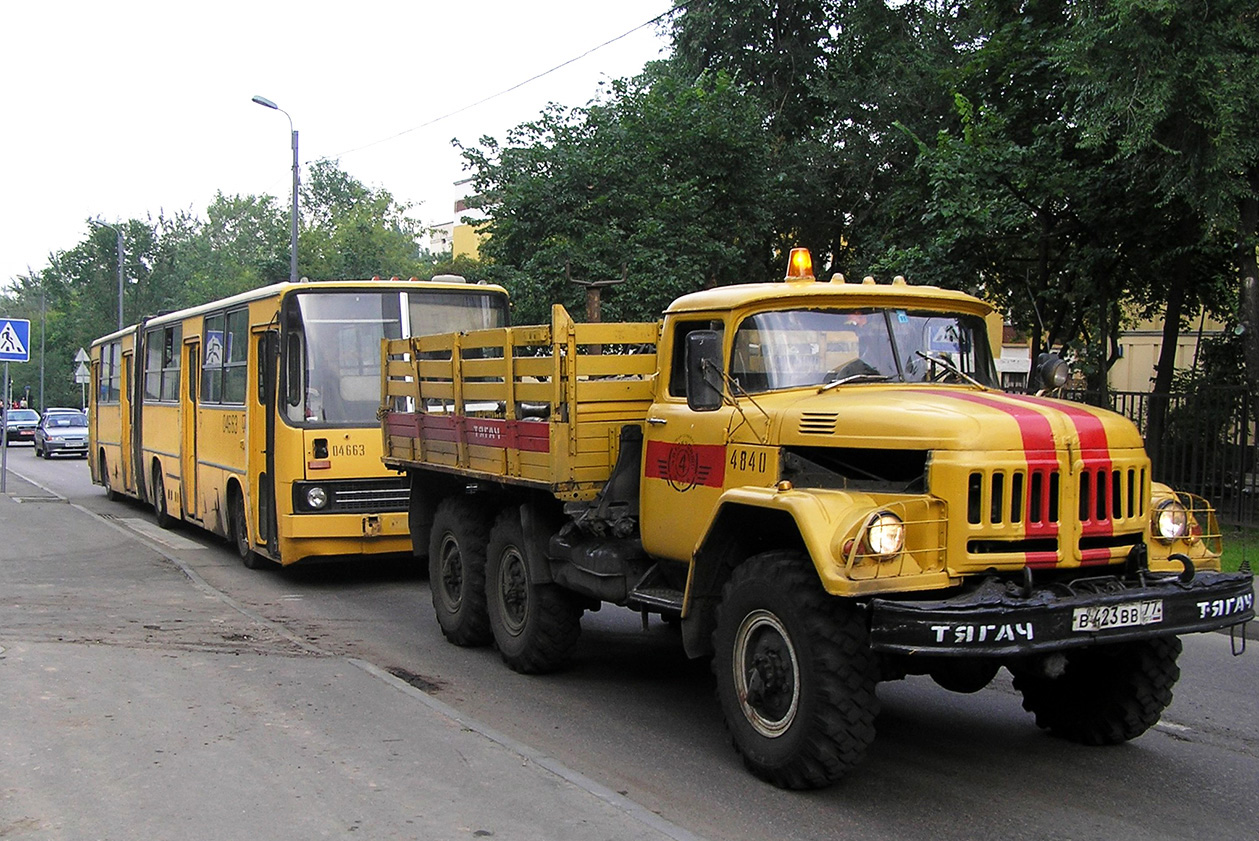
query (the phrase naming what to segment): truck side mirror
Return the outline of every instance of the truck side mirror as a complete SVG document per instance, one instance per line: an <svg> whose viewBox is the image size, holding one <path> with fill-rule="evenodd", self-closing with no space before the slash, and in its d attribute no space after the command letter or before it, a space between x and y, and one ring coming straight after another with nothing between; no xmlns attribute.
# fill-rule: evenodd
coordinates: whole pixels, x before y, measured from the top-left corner
<svg viewBox="0 0 1259 841"><path fill-rule="evenodd" d="M723 405L723 374L721 336L716 330L694 330L686 335L686 378L688 407L693 411L714 411Z"/></svg>

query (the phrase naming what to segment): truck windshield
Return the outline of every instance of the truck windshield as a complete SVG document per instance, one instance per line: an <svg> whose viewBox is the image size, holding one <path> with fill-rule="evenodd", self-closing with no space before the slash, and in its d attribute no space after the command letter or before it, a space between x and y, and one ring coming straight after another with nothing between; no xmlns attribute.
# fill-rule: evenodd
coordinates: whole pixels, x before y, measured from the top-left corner
<svg viewBox="0 0 1259 841"><path fill-rule="evenodd" d="M390 338L501 327L506 325L507 299L500 293L477 291L427 290L419 287L413 291L346 291L297 293L295 305L287 306L282 368L285 372L286 418L290 423L317 426L376 426L380 398L381 340Z"/></svg>
<svg viewBox="0 0 1259 841"><path fill-rule="evenodd" d="M750 393L821 385L842 380L856 382L908 382L965 381L956 371L988 387L998 383L983 318L977 316L942 312L868 308L847 310L790 310L759 313L744 320L735 333L729 371L742 389Z"/></svg>

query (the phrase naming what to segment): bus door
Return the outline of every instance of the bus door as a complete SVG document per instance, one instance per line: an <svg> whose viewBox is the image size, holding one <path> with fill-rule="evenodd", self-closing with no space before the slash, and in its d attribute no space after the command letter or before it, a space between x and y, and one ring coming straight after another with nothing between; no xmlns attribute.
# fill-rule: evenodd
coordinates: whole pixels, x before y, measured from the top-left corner
<svg viewBox="0 0 1259 841"><path fill-rule="evenodd" d="M147 352L146 345L146 321L142 318L135 328L134 348L133 355L127 366L130 379L130 406L131 428L130 435L123 438L124 448L130 443L130 450L133 481L136 495L141 501L151 501L149 492L150 476L145 466L144 451L144 405L145 389L144 362Z"/></svg>
<svg viewBox="0 0 1259 841"><path fill-rule="evenodd" d="M136 431L133 427L133 411L134 401L133 378L134 348L123 348L121 378L119 395L120 431L120 446L119 465L122 490L135 497L139 492L135 480L133 440Z"/></svg>
<svg viewBox="0 0 1259 841"><path fill-rule="evenodd" d="M197 449L197 419L199 392L200 362L200 337L193 337L184 344L185 355L186 389L181 399L182 405L181 417L182 427L181 466L181 493L184 504L185 516L199 522L203 520L198 492Z"/></svg>
<svg viewBox="0 0 1259 841"><path fill-rule="evenodd" d="M264 456L262 467L263 471L258 480L257 488L259 536L264 539L272 556L279 554L275 497L275 486L276 458L275 454L277 419L277 370L279 347L279 334L274 328L257 334L257 402L264 421L261 430L256 423L249 423L250 445L252 452L262 452Z"/></svg>

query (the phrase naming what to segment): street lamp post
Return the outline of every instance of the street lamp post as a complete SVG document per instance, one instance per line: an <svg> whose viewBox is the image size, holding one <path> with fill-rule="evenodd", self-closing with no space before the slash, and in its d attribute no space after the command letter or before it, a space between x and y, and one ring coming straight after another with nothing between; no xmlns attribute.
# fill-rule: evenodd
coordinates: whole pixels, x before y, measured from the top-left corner
<svg viewBox="0 0 1259 841"><path fill-rule="evenodd" d="M92 219L89 223L114 230L116 237L118 276L118 330L122 329L124 325L124 313L123 309L124 295L124 247L123 234L121 228Z"/></svg>
<svg viewBox="0 0 1259 841"><path fill-rule="evenodd" d="M298 234L299 168L298 131L294 129L291 115L272 101L259 95L252 97L252 102L284 114L289 121L290 125L293 157L292 172L291 238L290 271L290 282L298 282Z"/></svg>

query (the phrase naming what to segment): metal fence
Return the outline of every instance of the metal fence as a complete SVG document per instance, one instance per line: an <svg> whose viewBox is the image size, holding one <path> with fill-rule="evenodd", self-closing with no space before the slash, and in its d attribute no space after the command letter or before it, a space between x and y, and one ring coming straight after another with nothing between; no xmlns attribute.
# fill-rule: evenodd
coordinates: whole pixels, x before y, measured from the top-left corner
<svg viewBox="0 0 1259 841"><path fill-rule="evenodd" d="M1245 389L1219 387L1163 396L1139 392L1111 392L1103 398L1097 393L1068 392L1065 396L1076 401L1105 407L1124 415L1134 422L1145 438L1155 480L1205 497L1215 505L1222 519L1238 525L1259 524L1259 472L1256 455L1255 405Z"/></svg>

